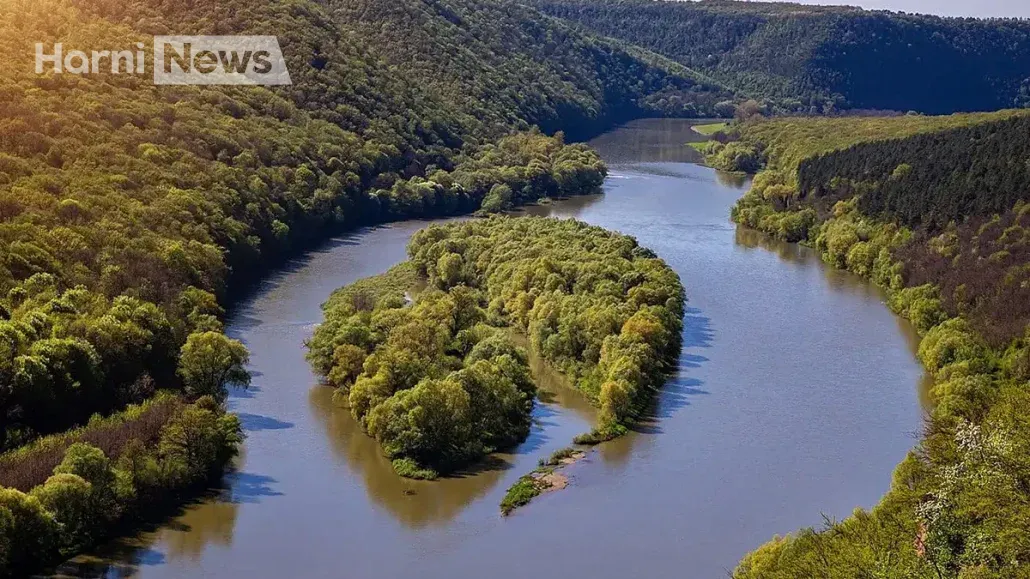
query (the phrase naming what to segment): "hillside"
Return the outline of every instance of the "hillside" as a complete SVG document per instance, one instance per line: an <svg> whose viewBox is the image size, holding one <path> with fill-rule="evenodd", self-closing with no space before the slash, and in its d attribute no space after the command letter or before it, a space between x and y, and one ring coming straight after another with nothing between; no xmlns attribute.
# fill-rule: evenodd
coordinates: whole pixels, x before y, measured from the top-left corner
<svg viewBox="0 0 1030 579"><path fill-rule="evenodd" d="M884 119L791 119L751 122L738 128L744 145L763 154L767 168L756 176L753 188L733 209L734 220L788 240L811 243L829 264L872 279L886 291L890 308L913 323L921 335L918 356L935 381L931 391L932 410L920 445L896 470L891 490L877 506L817 531L810 528L771 542L745 557L734 576L743 579L831 576L865 576L870 568L892 577L1017 577L1030 559L1030 547L1025 530L1030 523L1029 426L1025 413L1030 379L1030 193L1026 166L1028 114L1005 111L996 114Z"/></svg>
<svg viewBox="0 0 1030 579"><path fill-rule="evenodd" d="M867 11L851 8L717 0L698 2L651 0L527 0L543 12L580 24L584 28L644 47L708 75L752 97L773 99L781 109L813 113L829 108L913 110L929 114L993 110L1024 106L1030 101L1030 23L1024 21L959 19Z"/></svg>
<svg viewBox="0 0 1030 579"><path fill-rule="evenodd" d="M724 88L673 62L619 42L586 35L559 21L515 3L477 0L402 0L388 3L374 0L332 0L326 3L332 17L375 50L377 55L447 103L455 103L470 123L477 127L538 125L546 132L564 130L577 137L591 135L615 123L642 116L715 116L715 104L732 97Z"/></svg>
<svg viewBox="0 0 1030 579"><path fill-rule="evenodd" d="M597 158L523 138L497 150L485 146L496 138L538 123L550 131L599 129L616 120L646 113L648 99L707 94L682 67L653 65L608 42L586 37L530 10L494 0L389 3L396 26L360 2L222 2L202 12L172 2L5 1L4 12L19 15L0 24L0 42L14 62L0 75L0 177L1 311L17 323L40 311L53 317L41 327L22 331L2 358L4 433L16 441L77 423L96 411L124 404L130 384L145 373L162 385L175 384L175 351L192 329L210 326L231 283L255 277L270 263L341 228L396 218L476 210L494 183L517 188L506 195L516 201L596 186ZM156 33L190 34L269 33L279 35L295 85L284 88L153 87L147 78L109 73L87 76L33 73L34 41L90 50L130 47ZM71 369L67 383L97 384L97 389L49 387L46 395L28 398L9 382L39 340L73 338L88 341L101 360L88 382ZM94 337L92 323L126 298L149 312L110 338ZM90 292L59 324L47 301L78 285ZM513 164L525 167L536 154L541 162L527 173L497 172ZM533 180L553 167L557 185ZM367 42L373 21L383 25L375 42ZM525 35L497 34L497 23ZM502 197L491 202L500 209L510 201Z"/></svg>
<svg viewBox="0 0 1030 579"><path fill-rule="evenodd" d="M288 256L347 228L407 218L502 210L547 196L595 193L607 171L595 152L538 131L598 131L619 120L643 114L703 114L731 95L662 58L584 34L505 0L370 3L281 0L256 3L230 0L200 7L171 1L57 0L0 0L0 46L11 61L0 72L0 461L11 466L0 492L0 576L19 575L87 547L216 478L241 441L239 421L224 412L228 387L249 384L245 346L222 335L222 317L233 296ZM34 73L35 43L73 50L129 50L159 34L245 34L276 34L287 58L294 85L282 88L155 86L148 75ZM174 401L150 404L158 390L171 390Z"/></svg>

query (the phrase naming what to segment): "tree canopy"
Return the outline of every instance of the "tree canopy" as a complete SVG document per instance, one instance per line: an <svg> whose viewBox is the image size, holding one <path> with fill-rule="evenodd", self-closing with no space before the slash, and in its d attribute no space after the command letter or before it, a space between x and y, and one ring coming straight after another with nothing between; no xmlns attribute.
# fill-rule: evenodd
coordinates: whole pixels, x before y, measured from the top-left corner
<svg viewBox="0 0 1030 579"><path fill-rule="evenodd" d="M1030 207L1025 175L1027 114L1008 111L995 114L881 119L786 119L745 123L737 129L744 145L761 152L767 166L732 212L736 221L787 239L812 244L829 264L871 278L888 292L890 308L911 321L922 336L918 356L935 381L931 391L933 406L923 438L916 450L897 468L891 490L872 511L859 510L850 518L772 541L744 558L734 575L742 579L805 577L1018 577L1030 561L1030 477L1030 426L1024 413L1030 384L1030 252Z"/></svg>
<svg viewBox="0 0 1030 579"><path fill-rule="evenodd" d="M814 114L844 109L867 109L940 114L1022 107L1030 103L1030 24L1026 20L953 18L839 7L723 0L688 2L668 0L528 0L529 4L545 13L581 25L584 29L646 48L708 76L745 95L770 101L778 110Z"/></svg>
<svg viewBox="0 0 1030 579"><path fill-rule="evenodd" d="M664 380L666 370L679 351L684 298L679 278L666 264L629 237L573 221L536 218L493 218L428 228L417 233L408 247L410 262L382 275L338 290L324 307L326 317L309 345L311 361L370 434L379 441L399 472L409 476L432 476L437 471L449 471L495 449L513 446L529 434L529 415L535 397L525 353L511 343L510 331L528 334L531 349L571 379L574 384L601 407L601 422L592 439L617 437ZM421 279L428 285L409 305L404 297Z"/></svg>

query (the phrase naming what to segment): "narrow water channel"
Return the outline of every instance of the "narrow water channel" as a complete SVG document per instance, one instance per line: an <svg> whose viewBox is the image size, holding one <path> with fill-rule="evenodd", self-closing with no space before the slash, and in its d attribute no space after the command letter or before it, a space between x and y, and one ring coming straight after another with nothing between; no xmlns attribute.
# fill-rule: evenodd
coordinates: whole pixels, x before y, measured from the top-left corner
<svg viewBox="0 0 1030 579"><path fill-rule="evenodd" d="M862 279L826 268L812 251L734 228L727 213L748 182L700 166L685 142L695 138L687 121L652 120L632 123L593 141L612 169L603 195L532 208L529 213L574 218L636 236L680 273L689 299L681 367L661 394L650 419L632 435L601 448L571 470L572 487L545 496L506 520L498 515L498 503L508 485L592 423L593 411L580 397L544 375L537 376L544 387L531 437L512 454L495 456L475 470L445 481L422 483L398 479L373 442L364 436L346 411L335 407L306 364L303 343L320 319L320 305L335 288L384 270L403 259L408 237L426 223L410 222L363 230L334 241L269 278L230 320L230 332L251 350L254 388L231 399L249 435L242 458L222 489L168 523L63 566L62 576L173 578L334 578L361 579L487 577L498 579L546 576L608 578L723 578L744 553L775 535L873 505L888 487L893 468L913 445L921 423L922 370L915 358L913 329L886 310L881 293Z"/></svg>

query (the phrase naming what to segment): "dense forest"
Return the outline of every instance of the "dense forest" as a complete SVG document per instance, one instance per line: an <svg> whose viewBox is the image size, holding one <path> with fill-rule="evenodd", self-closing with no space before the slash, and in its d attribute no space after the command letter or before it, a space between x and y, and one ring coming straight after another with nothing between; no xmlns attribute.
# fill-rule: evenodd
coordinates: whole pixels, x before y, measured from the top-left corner
<svg viewBox="0 0 1030 579"><path fill-rule="evenodd" d="M560 371L601 408L600 423L587 439L597 441L619 436L660 384L679 350L684 300L680 279L666 264L630 238L574 221L536 218L495 218L443 226L432 226L415 234L408 248L411 261L385 274L339 290L324 306L325 318L310 343L310 359L369 434L378 439L400 475L427 478L459 468L493 450L510 447L527 437L535 390L529 375L526 353L512 344L510 331L528 335L531 349ZM408 304L405 298L422 280L426 285Z"/></svg>
<svg viewBox="0 0 1030 579"><path fill-rule="evenodd" d="M269 263L342 227L410 216L475 210L492 191L488 210L542 196L577 192L597 186L603 171L594 155L539 135L515 136L497 146L478 144L480 140L528 123L528 112L509 110L511 124L489 123L470 127L470 118L437 93L396 72L342 33L353 22L340 20L314 3L268 3L238 11L229 3L219 4L226 18L200 18L186 9L163 3L11 2L5 9L23 17L4 20L0 40L21 66L5 67L0 168L0 241L4 249L0 270L1 310L6 336L0 361L0 411L4 416L0 449L81 422L93 414L146 398L149 378L162 387L176 383L177 349L191 332L219 329L218 316L230 282L256 276ZM279 31L297 83L285 90L154 87L132 76L104 74L93 77L31 74L29 39L74 41L81 49L130 45L150 32L167 32L172 21L180 32ZM567 94L550 93L544 101L581 102ZM575 93L579 85L563 81L561 87ZM623 81L604 78L606 87ZM635 60L640 71L651 67Z"/></svg>
<svg viewBox="0 0 1030 579"><path fill-rule="evenodd" d="M228 388L248 384L245 347L223 335L221 319L234 294L288 256L346 228L402 218L501 210L538 198L596 192L606 170L594 152L564 142L560 129L599 130L618 120L646 114L710 114L731 93L670 61L622 43L596 38L504 0L390 3L397 25L376 28L356 2L271 1L257 4L231 0L200 8L178 2L87 0L0 0L0 45L11 61L0 73L0 448L5 469L0 498L0 574L21 573L90 545L217 474L235 451L240 437L223 411ZM277 34L295 84L283 88L154 86L149 77L102 72L86 75L34 73L35 42L87 51L133 48L156 34ZM116 492L62 462L82 453L108 465L121 485L138 466L148 480L124 485ZM193 461L184 472L169 436L182 438ZM88 485L108 498L82 506ZM161 391L170 391L177 401L149 405ZM522 34L496 34L497 23Z"/></svg>
<svg viewBox="0 0 1030 579"><path fill-rule="evenodd" d="M1026 187L1026 114L1003 112L990 115L962 115L942 118L753 120L736 128L742 147L758 152L766 166L732 214L736 221L782 238L812 244L829 264L871 278L888 292L890 308L912 321L922 336L918 356L935 380L931 393L933 408L920 444L896 470L891 490L877 506L819 530L808 529L767 544L745 558L734 575L741 578L836 577L1019 577L1030 561L1030 423L1025 412L1030 397L1030 252L1030 191Z"/></svg>
<svg viewBox="0 0 1030 579"><path fill-rule="evenodd" d="M980 20L866 11L854 8L719 0L695 2L652 0L527 0L530 4L551 15L578 23L586 29L641 46L705 74L748 96L772 101L777 109L815 114L840 109L914 110L930 114L994 110L1030 104L1030 23L1018 20Z"/></svg>
<svg viewBox="0 0 1030 579"><path fill-rule="evenodd" d="M486 316L484 292L474 287L459 285L427 288L417 293L410 305L404 297L418 285L419 277L414 265L406 263L383 275L361 281L336 292L324 307L325 319L310 342L310 359L329 384L336 388L336 399L349 408L368 434L380 442L399 475L415 478L436 478L439 473L449 473L495 450L509 448L526 438L537 390L530 377L526 352L516 347L497 321Z"/></svg>
<svg viewBox="0 0 1030 579"><path fill-rule="evenodd" d="M396 0L389 3L375 0L333 0L327 3L332 15L373 46L389 47L377 54L460 110L464 120L474 126L497 127L537 125L548 134L560 129L579 139L613 124L642 116L710 117L724 110L732 94L720 85L668 59L610 39L586 35L557 20L546 17L518 3L471 0Z"/></svg>

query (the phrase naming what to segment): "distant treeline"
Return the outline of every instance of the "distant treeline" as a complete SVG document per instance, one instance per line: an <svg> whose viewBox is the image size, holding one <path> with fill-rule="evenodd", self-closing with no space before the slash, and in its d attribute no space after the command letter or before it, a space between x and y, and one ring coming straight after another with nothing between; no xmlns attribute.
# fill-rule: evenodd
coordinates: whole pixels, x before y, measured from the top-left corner
<svg viewBox="0 0 1030 579"><path fill-rule="evenodd" d="M707 75L748 96L772 100L780 110L816 113L845 108L880 109L941 114L965 111L984 111L1026 106L1030 100L1030 23L1019 20L980 20L866 11L847 7L800 6L796 4L709 0L702 2L647 0L528 0L544 13L581 24L584 28L646 48Z"/></svg>
<svg viewBox="0 0 1030 579"><path fill-rule="evenodd" d="M327 3L335 22L358 35L382 59L398 68L420 88L454 107L462 121L480 132L501 127L527 128L535 124L548 133L562 130L576 138L584 138L621 122L642 116L712 117L733 110L724 103L734 98L729 90L675 62L622 42L583 33L566 23L542 16L539 12L508 0L333 0Z"/></svg>

